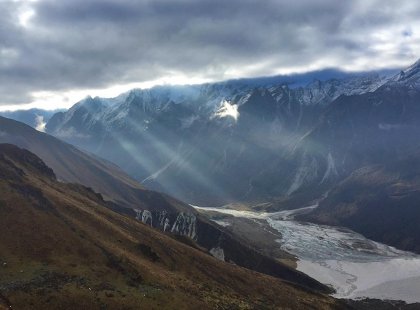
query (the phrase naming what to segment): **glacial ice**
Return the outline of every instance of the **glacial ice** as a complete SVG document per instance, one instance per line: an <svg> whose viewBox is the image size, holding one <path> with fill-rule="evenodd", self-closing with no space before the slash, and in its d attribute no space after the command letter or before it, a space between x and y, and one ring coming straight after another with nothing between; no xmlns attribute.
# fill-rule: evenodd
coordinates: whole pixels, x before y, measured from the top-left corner
<svg viewBox="0 0 420 310"><path fill-rule="evenodd" d="M280 232L284 238L277 240L280 247L298 258L297 269L305 273L323 283L331 285L336 290L335 297L355 299L364 297L393 300L403 300L409 303L420 302L420 256L409 252L399 250L394 248L368 239L348 229L298 222L293 219L296 214L306 212L318 206L314 205L296 210L288 210L272 213L261 213L249 211L242 211L219 208L209 208L195 207L199 210L215 211L237 217L248 218L265 219L270 226Z"/></svg>

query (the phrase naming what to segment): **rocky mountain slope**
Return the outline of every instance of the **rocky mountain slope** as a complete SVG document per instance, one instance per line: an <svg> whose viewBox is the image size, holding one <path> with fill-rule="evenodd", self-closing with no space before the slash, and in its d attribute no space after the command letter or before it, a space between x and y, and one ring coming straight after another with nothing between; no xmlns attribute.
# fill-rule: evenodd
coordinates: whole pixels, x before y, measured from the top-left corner
<svg viewBox="0 0 420 310"><path fill-rule="evenodd" d="M119 164L144 184L201 205L215 205L230 202L272 202L264 207L269 210L299 207L321 198L344 180L354 180L352 174L360 169L377 165L385 167L405 160L406 155L414 152L419 148L420 90L420 63L418 62L389 78L365 76L319 81L296 87L284 84L247 85L241 88L236 84L218 84L177 89L175 97L173 88L165 87L142 91L134 91L119 98L119 103L102 105L102 98L88 99L76 105L68 112L54 116L47 129L58 136L71 132L65 139ZM397 202L402 211L394 214L399 217L387 235L381 231L374 215L380 211L364 200L356 205L361 214L376 209L365 219L348 217L337 213L337 218L329 216L326 222L344 225L373 238L404 249L418 250L413 235L415 231L406 228L403 219L410 216L418 218L410 199ZM348 198L338 189L336 195L331 195L336 207ZM388 203L386 198L377 196L377 204ZM313 219L320 220L321 208ZM385 186L380 192L389 191Z"/></svg>
<svg viewBox="0 0 420 310"><path fill-rule="evenodd" d="M403 71L374 92L353 96L342 96L332 103L317 125L305 138L304 145L323 145L316 152L312 152L314 158L331 157L330 173L345 176L344 180L330 190L327 198L320 203L320 207L303 219L349 227L368 237L406 250L420 252L417 224L420 219L419 209L416 204L418 200L418 182L417 178L419 154L420 116L420 63L418 62L409 68Z"/></svg>
<svg viewBox="0 0 420 310"><path fill-rule="evenodd" d="M302 151L292 158L289 153L294 150L296 141L300 140L317 122L320 116L329 104L341 95L352 95L374 91L387 81L382 75L364 74L314 81L304 86L272 79L233 81L221 83L187 86L168 86L156 87L149 90L134 90L113 99L88 98L78 103L67 112L55 114L47 124L47 132L118 164L138 180L149 187L168 193L188 202L203 205L221 204L233 201L265 201L274 197L291 195L301 188L313 172L301 167L310 165L313 160ZM317 175L328 171L328 156L317 164ZM334 180L332 173L330 178L325 178L325 183Z"/></svg>
<svg viewBox="0 0 420 310"><path fill-rule="evenodd" d="M81 185L58 182L52 170L32 153L8 144L0 144L0 309L48 309L67 308L90 309L136 309L140 308L159 309L187 308L192 309L267 309L276 308L311 309L341 309L343 305L329 297L281 280L219 261L197 246L184 244L136 220L116 213L108 209L108 204L100 195Z"/></svg>
<svg viewBox="0 0 420 310"><path fill-rule="evenodd" d="M96 191L101 193L106 199L111 200L122 206L157 209L159 205L147 205L144 198L154 193L149 193L140 185L121 170L115 165L92 155L89 155L73 146L63 142L49 135L39 132L28 126L21 123L4 117L0 117L0 143L11 143L27 149L36 154L52 168L60 181L79 183L91 187ZM164 205L160 202L160 206Z"/></svg>
<svg viewBox="0 0 420 310"><path fill-rule="evenodd" d="M46 124L53 115L63 110L49 110L37 109L32 109L27 110L5 111L0 111L0 116L13 119L26 124L41 131L44 131Z"/></svg>
<svg viewBox="0 0 420 310"><path fill-rule="evenodd" d="M420 228L418 224L420 220L420 209L418 203L420 199L420 152L417 151L400 159L381 165L367 166L357 170L331 190L327 198L323 200L318 208L311 213L300 218L304 220L325 224L349 227L371 239L378 241L406 250L420 253Z"/></svg>

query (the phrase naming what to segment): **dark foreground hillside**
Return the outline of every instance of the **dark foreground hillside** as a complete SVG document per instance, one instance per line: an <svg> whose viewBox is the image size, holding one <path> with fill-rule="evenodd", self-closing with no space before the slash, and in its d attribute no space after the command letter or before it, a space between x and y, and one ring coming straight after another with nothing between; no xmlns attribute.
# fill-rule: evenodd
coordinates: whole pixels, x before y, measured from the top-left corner
<svg viewBox="0 0 420 310"><path fill-rule="evenodd" d="M100 195L81 185L56 182L54 172L32 153L4 143L0 149L0 309L199 309L268 309L272 308L307 309L341 309L342 305L330 297L310 291L281 280L216 260L198 247L186 245L135 220L118 214L106 208L107 204Z"/></svg>
<svg viewBox="0 0 420 310"><path fill-rule="evenodd" d="M35 154L53 170L58 180L66 182L78 183L88 187L101 194L104 199L113 210L131 217L164 231L172 233L188 240L193 239L200 245L211 252L215 250L223 253L224 260L246 268L273 276L325 293L332 292L329 288L306 275L283 264L279 261L269 257L250 247L248 243L235 235L231 234L221 227L197 213L192 207L167 195L145 189L113 164L84 152L47 134L40 132L22 123L6 118L0 117L0 142L14 144ZM284 258L293 260L290 254L283 253Z"/></svg>

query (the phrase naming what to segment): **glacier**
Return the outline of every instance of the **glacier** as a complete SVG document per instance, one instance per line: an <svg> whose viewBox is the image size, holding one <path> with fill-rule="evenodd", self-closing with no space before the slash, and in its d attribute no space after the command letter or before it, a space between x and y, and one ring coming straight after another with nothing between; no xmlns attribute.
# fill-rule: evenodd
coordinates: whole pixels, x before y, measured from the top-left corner
<svg viewBox="0 0 420 310"><path fill-rule="evenodd" d="M236 217L265 220L267 224L282 234L282 239L276 240L280 248L298 257L297 270L307 274L320 282L332 286L335 290L334 297L351 299L374 298L388 300L402 300L408 303L420 302L420 297L418 293L420 286L420 256L413 253L399 250L387 245L372 241L359 234L348 229L300 222L294 220L294 216L311 211L319 205L315 204L307 207L294 210L288 210L271 213L247 211L242 211L231 209L204 207L194 207L198 210L218 212Z"/></svg>

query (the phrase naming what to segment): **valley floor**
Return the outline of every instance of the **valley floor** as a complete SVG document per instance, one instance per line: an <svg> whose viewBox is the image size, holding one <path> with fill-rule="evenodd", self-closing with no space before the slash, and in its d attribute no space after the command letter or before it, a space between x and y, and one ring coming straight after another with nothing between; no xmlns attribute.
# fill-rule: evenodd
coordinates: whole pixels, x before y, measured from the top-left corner
<svg viewBox="0 0 420 310"><path fill-rule="evenodd" d="M270 251L272 256L282 260L293 261L285 252L292 254L296 257L296 268L323 283L333 286L336 291L334 297L355 299L364 298L373 298L387 300L402 300L408 303L415 303L420 302L420 256L409 252L401 251L389 246L375 242L347 229L300 222L294 220L294 216L318 207L314 205L309 207L272 213L265 213L219 208L207 208L195 207L200 211L208 213L218 223L228 228L231 227L236 233L241 230L236 228L244 219L254 221L256 225L263 226L262 233L254 237L257 241L263 237L270 239L257 243L265 247L265 252ZM273 251L273 245L277 249ZM273 231L270 235L266 233ZM250 238L249 233L246 237Z"/></svg>

